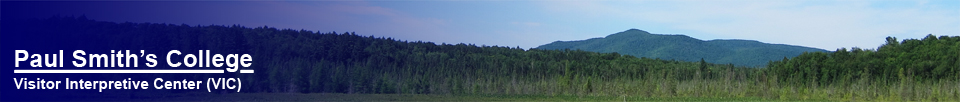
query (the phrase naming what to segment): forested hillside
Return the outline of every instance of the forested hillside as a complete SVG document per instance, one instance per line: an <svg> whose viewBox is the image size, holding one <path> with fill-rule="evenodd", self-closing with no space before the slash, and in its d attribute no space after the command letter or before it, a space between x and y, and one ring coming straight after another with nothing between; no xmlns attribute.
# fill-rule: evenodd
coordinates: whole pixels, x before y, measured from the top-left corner
<svg viewBox="0 0 960 102"><path fill-rule="evenodd" d="M768 67L785 81L818 85L827 85L862 80L866 81L893 82L907 81L910 82L934 82L946 80L953 80L960 79L960 36L935 36L931 34L922 39L907 39L900 42L894 37L886 37L886 43L877 49L869 49L853 48L849 50L845 48L838 49L832 53L820 52L805 53L790 59L785 58L782 60L769 63Z"/></svg>
<svg viewBox="0 0 960 102"><path fill-rule="evenodd" d="M765 65L768 61L772 61L780 60L784 57L793 57L805 52L827 52L825 50L814 48L790 45L778 44L771 44L748 40L713 40L705 41L682 35L669 35L653 34L637 29L631 29L629 30L613 34L600 38L595 38L578 41L558 41L537 47L537 49L545 49L549 50L556 49L577 49L605 53L617 52L622 54L640 57L655 58L670 60L673 59L684 61L698 61L703 58L706 62L715 63L726 64L730 63L738 66L750 66L759 67Z"/></svg>
<svg viewBox="0 0 960 102"><path fill-rule="evenodd" d="M563 96L626 96L649 97L749 97L770 100L802 100L811 99L851 101L862 100L960 100L960 84L958 62L960 37L954 36L928 37L921 40L908 39L902 42L892 39L877 51L857 49L846 51L805 53L797 57L770 63L768 68L737 67L731 64L711 64L704 60L688 61L653 59L613 53L604 53L576 50L543 50L467 44L438 44L430 42L401 40L384 37L364 36L352 33L322 32L264 27L253 27L212 25L204 26L146 23L118 23L89 20L82 17L54 17L46 19L2 19L2 34L15 34L16 39L5 38L5 51L21 48L42 53L59 50L85 49L89 52L102 52L111 50L184 51L210 50L214 53L243 53L252 55L255 60L251 67L257 71L253 74L140 74L133 79L146 79L159 77L175 79L180 78L236 77L243 79L244 93L338 93L361 94L431 94L454 95L522 95ZM116 79L129 78L131 74L79 74L88 78ZM190 69L192 68L159 66L151 69ZM35 43L42 46L29 46L22 43Z"/></svg>

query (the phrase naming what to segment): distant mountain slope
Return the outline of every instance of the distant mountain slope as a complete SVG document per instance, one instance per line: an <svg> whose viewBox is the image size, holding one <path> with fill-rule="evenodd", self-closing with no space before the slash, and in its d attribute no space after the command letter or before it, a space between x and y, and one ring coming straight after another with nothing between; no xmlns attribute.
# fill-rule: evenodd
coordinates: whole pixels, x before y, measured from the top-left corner
<svg viewBox="0 0 960 102"><path fill-rule="evenodd" d="M741 66L764 66L768 61L775 60L781 60L785 57L794 57L806 52L825 52L826 50L808 47L780 44L772 44L749 40L713 40L705 41L682 35L673 35L651 34L648 32L636 29L631 29L601 38L593 38L585 40L575 41L558 41L537 47L537 49L578 49L586 51L590 51L606 53L615 52L622 54L631 55L638 57L642 57L666 59L674 59L686 61L699 61L702 57L706 62L722 64L730 63Z"/></svg>

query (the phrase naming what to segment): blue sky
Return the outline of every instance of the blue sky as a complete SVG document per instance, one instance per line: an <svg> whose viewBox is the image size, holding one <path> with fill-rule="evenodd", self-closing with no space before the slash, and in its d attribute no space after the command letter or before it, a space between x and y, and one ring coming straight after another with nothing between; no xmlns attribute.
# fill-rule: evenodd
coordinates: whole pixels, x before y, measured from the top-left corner
<svg viewBox="0 0 960 102"><path fill-rule="evenodd" d="M884 37L893 36L900 39L911 38L923 38L926 34L960 36L960 0L908 0L871 1L851 0L838 1L774 0L624 0L602 1L570 0L566 1L550 0L523 1L515 0L482 1L478 0L455 1L439 0L414 1L264 1L244 2L228 1L178 2L165 1L155 2L46 2L18 3L4 2L5 15L22 13L10 13L9 9L22 9L23 14L40 17L54 15L83 15L95 20L122 22L145 22L202 25L231 25L236 24L253 27L266 25L272 27L310 30L324 32L336 31L395 38L410 41L420 40L441 43L471 43L479 45L491 45L530 48L556 41L580 40L600 37L633 28L659 34L682 34L703 40L720 39L747 39L770 43L797 45L833 50L843 47L875 48L884 43Z"/></svg>

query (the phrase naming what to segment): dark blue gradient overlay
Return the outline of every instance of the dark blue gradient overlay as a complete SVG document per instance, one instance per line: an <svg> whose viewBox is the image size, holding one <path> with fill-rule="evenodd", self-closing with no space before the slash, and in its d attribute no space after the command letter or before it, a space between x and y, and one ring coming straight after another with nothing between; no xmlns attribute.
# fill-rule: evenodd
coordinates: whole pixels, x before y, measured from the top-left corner
<svg viewBox="0 0 960 102"><path fill-rule="evenodd" d="M75 32L76 31L110 31L114 29L104 28L87 28L72 26L58 28L56 23L42 23L32 22L44 19L81 19L75 21L82 22L86 19L96 19L87 17L110 18L123 18L136 19L136 17L151 17L126 14L122 15L114 12L99 12L95 10L114 9L121 9L128 5L121 5L124 3L102 3L105 5L75 5L82 2L33 2L3 1L0 10L0 33L1 51L5 53L0 55L3 62L0 66L0 75L4 81L0 86L0 101L127 101L150 100L163 100L167 97L207 95L215 96L225 93L235 93L235 91L219 91L209 92L205 89L189 90L159 90L153 88L154 78L164 78L164 80L207 80L198 78L238 77L235 73L213 74L34 74L14 73L14 69L223 69L221 68L198 67L188 68L172 68L164 62L168 51L173 50L179 50L186 54L196 54L198 50L209 50L202 47L191 47L157 48L152 45L141 42L171 43L178 39L152 39L130 38L126 35L120 35L105 33ZM88 54L109 54L111 50L129 50L134 53L144 49L147 53L157 55L157 67L146 67L144 57L139 58L139 67L88 67L76 68L70 62L76 60L70 54L75 50L83 50ZM98 81L119 81L129 78L136 81L149 81L150 89L143 90L123 89L104 90L100 92L95 89L76 89L70 90L66 89L64 78L70 78L71 81L80 79ZM21 67L15 67L11 62L15 62L15 50L27 50L31 54L57 54L59 50L63 50L63 67L41 68L34 68L29 66L30 60L19 62ZM16 89L15 82L11 84L11 79L18 79L25 78L32 80L39 78L49 81L62 81L58 89ZM170 9L172 10L150 10L150 12L180 12L185 10ZM214 53L221 53L225 54L246 52L212 51ZM271 60L253 58L257 60ZM203 19L190 19L194 20L205 20Z"/></svg>

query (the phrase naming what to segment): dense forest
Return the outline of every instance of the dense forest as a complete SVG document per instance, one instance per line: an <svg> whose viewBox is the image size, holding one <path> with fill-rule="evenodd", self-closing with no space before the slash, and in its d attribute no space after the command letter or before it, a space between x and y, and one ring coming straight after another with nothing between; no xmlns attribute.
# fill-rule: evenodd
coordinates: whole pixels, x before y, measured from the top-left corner
<svg viewBox="0 0 960 102"><path fill-rule="evenodd" d="M790 85L813 87L822 86L845 86L872 85L868 87L857 87L872 91L893 90L902 97L912 98L916 96L927 95L922 92L939 91L956 91L960 86L956 84L944 85L944 83L957 83L960 78L960 36L935 36L931 34L922 39L908 39L899 41L894 37L886 37L886 43L875 50L869 49L853 48L849 50L842 48L832 52L817 52L805 53L793 58L785 58L779 61L773 61L769 63L767 70L774 73L779 77L779 81L786 82ZM916 90L925 90L919 92Z"/></svg>
<svg viewBox="0 0 960 102"><path fill-rule="evenodd" d="M539 49L549 50L556 49L578 49L588 51L607 53L617 52L621 54L652 58L671 59L694 62L703 59L707 62L723 64L732 64L739 66L762 67L772 60L780 60L784 57L794 57L806 52L827 52L827 50L807 47L781 44L772 44L751 40L727 39L718 39L705 41L684 35L654 34L638 29L631 29L613 34L600 38L594 38L576 41L558 41L536 47Z"/></svg>
<svg viewBox="0 0 960 102"><path fill-rule="evenodd" d="M852 81L858 79L887 81L898 80L935 81L960 78L960 45L960 37L956 36L940 36L928 35L922 39L908 39L901 42L894 37L886 37L887 43L883 45L876 50L870 49L853 48L849 50L842 48L830 53L826 52L817 52L805 53L794 58L785 58L779 61L770 62L768 67L786 80L796 82L826 85L841 82Z"/></svg>
<svg viewBox="0 0 960 102"><path fill-rule="evenodd" d="M521 95L685 97L759 97L767 99L889 100L959 100L960 52L960 36L927 37L921 40L910 39L899 42L893 37L877 51L860 49L805 53L797 57L770 62L768 67L740 67L729 64L712 64L702 60L693 62L630 56L616 53L603 53L575 50L549 50L467 44L451 44L401 40L385 37L363 36L350 32L316 32L305 30L279 29L265 26L251 28L235 25L228 26L218 25L199 26L149 23L118 23L89 20L83 17L53 17L45 19L13 20L3 19L3 34L18 34L18 39L5 39L4 43L13 44L37 41L80 42L76 43L49 43L53 47L4 46L8 48L25 48L35 51L68 49L103 50L134 50L163 51L174 49L184 51L210 50L214 53L248 53L256 59L252 67L257 72L253 74L142 74L148 78L158 77L181 78L233 77L244 79L245 93L359 93L382 94L472 94ZM107 78L127 78L122 75L99 74L95 75L84 75ZM178 69L159 66L153 69Z"/></svg>

